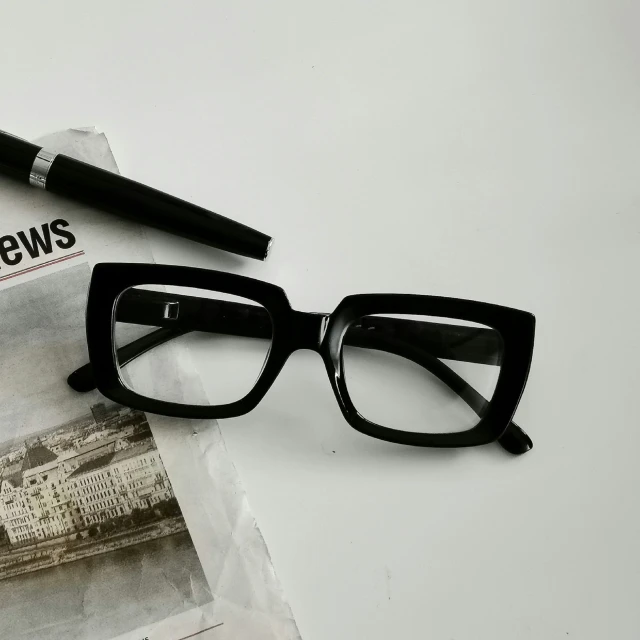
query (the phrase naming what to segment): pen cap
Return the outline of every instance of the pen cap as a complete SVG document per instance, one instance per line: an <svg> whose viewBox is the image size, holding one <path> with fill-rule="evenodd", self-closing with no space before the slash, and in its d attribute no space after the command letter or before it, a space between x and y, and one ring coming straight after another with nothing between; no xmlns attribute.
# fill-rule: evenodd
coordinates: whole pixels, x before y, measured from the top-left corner
<svg viewBox="0 0 640 640"><path fill-rule="evenodd" d="M193 204L121 176L60 154L51 165L46 180L47 191L75 199L109 212L203 244L259 260L266 259L272 240L270 236L230 219Z"/></svg>

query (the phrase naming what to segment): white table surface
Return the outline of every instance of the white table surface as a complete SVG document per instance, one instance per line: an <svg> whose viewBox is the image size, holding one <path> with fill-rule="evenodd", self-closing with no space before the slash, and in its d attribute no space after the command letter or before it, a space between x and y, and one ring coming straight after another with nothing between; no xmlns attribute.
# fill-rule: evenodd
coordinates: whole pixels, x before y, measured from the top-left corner
<svg viewBox="0 0 640 640"><path fill-rule="evenodd" d="M494 0L458 2L125 2L14 3L0 0L0 127L28 138L67 127L97 124L107 133L123 173L273 234L277 240L268 263L240 259L156 232L151 234L159 261L227 269L283 285L298 310L330 311L345 294L368 291L411 292L478 299L530 310L538 316L537 341L531 377L516 418L535 441L534 451L518 459L493 446L457 451L420 450L382 443L356 433L341 418L320 359L308 352L295 354L260 407L249 416L222 422L222 428L305 640L416 638L471 640L638 638L640 631L639 413L640 137L640 5L631 1Z"/></svg>

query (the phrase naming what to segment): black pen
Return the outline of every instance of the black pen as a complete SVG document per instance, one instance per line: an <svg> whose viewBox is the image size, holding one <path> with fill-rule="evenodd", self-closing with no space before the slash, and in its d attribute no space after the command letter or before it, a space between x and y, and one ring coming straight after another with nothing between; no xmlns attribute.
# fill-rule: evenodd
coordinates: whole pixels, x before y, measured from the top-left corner
<svg viewBox="0 0 640 640"><path fill-rule="evenodd" d="M0 172L48 191L186 238L200 243L259 260L266 259L272 243L272 238L254 229L210 211L152 188L61 154L52 153L34 144L0 130Z"/></svg>

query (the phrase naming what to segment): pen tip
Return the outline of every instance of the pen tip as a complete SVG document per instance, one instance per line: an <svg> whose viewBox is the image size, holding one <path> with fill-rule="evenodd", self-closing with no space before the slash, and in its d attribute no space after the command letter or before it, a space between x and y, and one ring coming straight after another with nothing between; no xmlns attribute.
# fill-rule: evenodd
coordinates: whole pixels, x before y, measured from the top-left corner
<svg viewBox="0 0 640 640"><path fill-rule="evenodd" d="M264 259L265 260L269 257L272 246L274 242L274 238L270 238L266 248Z"/></svg>

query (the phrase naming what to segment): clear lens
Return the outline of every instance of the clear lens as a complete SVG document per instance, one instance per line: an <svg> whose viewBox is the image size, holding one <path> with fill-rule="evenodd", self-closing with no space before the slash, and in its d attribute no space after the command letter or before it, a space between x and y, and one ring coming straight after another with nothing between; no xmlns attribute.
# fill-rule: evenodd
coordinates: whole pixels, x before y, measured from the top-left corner
<svg viewBox="0 0 640 640"><path fill-rule="evenodd" d="M118 299L114 324L114 343L118 352L120 375L127 386L136 393L152 399L190 405L223 405L241 400L251 391L261 373L271 345L272 331L271 319L265 308L250 300L214 291L185 287L141 285L126 290ZM190 356L185 346L198 353L200 362L207 363L203 391L201 379L190 373L191 367L185 364Z"/></svg>
<svg viewBox="0 0 640 640"><path fill-rule="evenodd" d="M373 423L400 431L422 433L454 433L468 430L477 425L494 393L499 374L503 351L502 339L496 331L486 326L453 319L411 315L370 315L362 318L351 325L345 335L342 355L345 381L351 401L362 416Z"/></svg>

